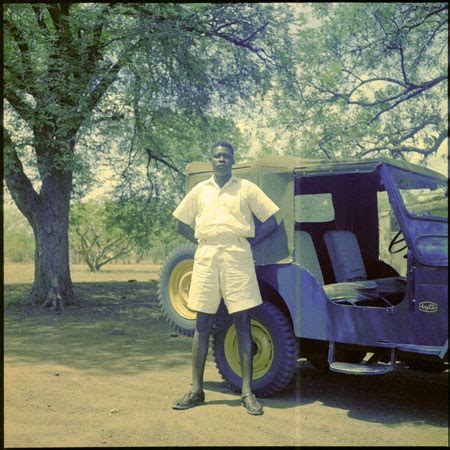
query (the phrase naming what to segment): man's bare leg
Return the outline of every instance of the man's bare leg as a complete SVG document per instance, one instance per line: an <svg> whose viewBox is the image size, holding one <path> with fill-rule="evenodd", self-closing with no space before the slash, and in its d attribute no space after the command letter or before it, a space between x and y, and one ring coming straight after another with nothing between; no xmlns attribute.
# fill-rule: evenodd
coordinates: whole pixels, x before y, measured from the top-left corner
<svg viewBox="0 0 450 450"><path fill-rule="evenodd" d="M233 321L236 329L238 340L239 353L241 361L242 375L242 388L241 393L243 395L252 393L251 386L253 363L253 354L252 349L253 345L251 335L249 311L245 310L233 314Z"/></svg>
<svg viewBox="0 0 450 450"><path fill-rule="evenodd" d="M212 328L214 316L213 314L207 314L198 312L197 316L192 348L192 389L172 405L173 409L181 410L190 408L203 403L205 398L203 390L203 378L205 365L209 343L209 336Z"/></svg>
<svg viewBox="0 0 450 450"><path fill-rule="evenodd" d="M209 339L214 319L214 314L209 314L198 312L196 320L196 328L193 339L192 350L192 393L200 393L203 389L203 381L205 365L209 344Z"/></svg>
<svg viewBox="0 0 450 450"><path fill-rule="evenodd" d="M241 397L250 405L251 409L262 411L262 406L252 394L251 384L253 369L253 344L251 334L250 315L248 310L245 310L232 314L234 324L237 334L242 373L242 382Z"/></svg>

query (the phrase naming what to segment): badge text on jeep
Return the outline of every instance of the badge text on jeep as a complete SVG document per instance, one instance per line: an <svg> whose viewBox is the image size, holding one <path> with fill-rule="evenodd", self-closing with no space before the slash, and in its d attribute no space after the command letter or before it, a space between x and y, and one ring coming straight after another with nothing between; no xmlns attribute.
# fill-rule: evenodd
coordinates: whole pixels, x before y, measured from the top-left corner
<svg viewBox="0 0 450 450"><path fill-rule="evenodd" d="M421 302L419 305L419 309L420 311L428 313L432 313L437 312L438 308L438 306L437 304L433 302L428 301L426 302Z"/></svg>

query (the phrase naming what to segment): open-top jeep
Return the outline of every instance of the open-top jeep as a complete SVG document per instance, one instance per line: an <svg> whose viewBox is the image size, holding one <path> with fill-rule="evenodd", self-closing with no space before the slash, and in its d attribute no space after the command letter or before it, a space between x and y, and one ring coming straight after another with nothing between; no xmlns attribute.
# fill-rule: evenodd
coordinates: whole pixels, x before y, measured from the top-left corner
<svg viewBox="0 0 450 450"><path fill-rule="evenodd" d="M435 171L409 163L386 159L342 160L309 160L286 156L267 156L254 161L235 165L232 174L255 182L281 208L277 215L278 229L252 250L263 304L251 310L254 353L253 389L258 396L267 396L284 389L293 376L299 357L304 357L315 367L350 374L382 374L393 370L399 365L417 370L440 372L448 368L448 250L447 179ZM196 314L186 307L196 246L186 244L174 250L162 266L159 290L160 304L167 320L181 333L193 335ZM217 315L213 343L214 358L219 372L232 389L238 391L241 385L241 372L236 332L222 302ZM187 165L187 190L213 174L210 163L194 162ZM380 225L387 212L397 232L383 230ZM254 217L257 233L259 223Z"/></svg>

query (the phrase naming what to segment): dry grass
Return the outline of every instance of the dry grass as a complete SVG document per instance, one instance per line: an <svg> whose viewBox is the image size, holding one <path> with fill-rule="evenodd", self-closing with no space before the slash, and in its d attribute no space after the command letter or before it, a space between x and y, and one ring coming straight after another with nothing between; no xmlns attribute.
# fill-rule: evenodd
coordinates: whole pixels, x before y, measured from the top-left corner
<svg viewBox="0 0 450 450"><path fill-rule="evenodd" d="M86 265L75 264L71 266L71 275L73 283L84 282L97 282L116 281L118 282L132 280L147 282L146 281L158 280L159 276L160 264L111 264L103 267L101 272L91 273ZM34 264L24 263L12 263L6 262L4 266L4 284L32 283L34 279Z"/></svg>

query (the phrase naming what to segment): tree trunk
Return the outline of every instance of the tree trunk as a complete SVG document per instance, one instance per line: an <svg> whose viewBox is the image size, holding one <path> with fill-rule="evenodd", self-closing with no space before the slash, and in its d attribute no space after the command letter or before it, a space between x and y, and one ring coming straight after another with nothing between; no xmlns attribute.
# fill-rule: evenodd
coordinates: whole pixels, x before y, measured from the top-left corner
<svg viewBox="0 0 450 450"><path fill-rule="evenodd" d="M68 170L64 175L47 177L41 190L41 200L34 216L34 229L36 246L35 255L35 279L31 294L33 303L42 303L44 307L57 311L61 310L63 306L77 304L73 291L70 270L68 228L71 182L72 175Z"/></svg>

